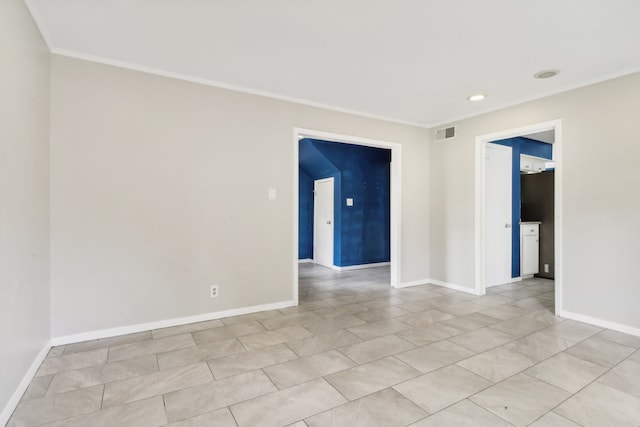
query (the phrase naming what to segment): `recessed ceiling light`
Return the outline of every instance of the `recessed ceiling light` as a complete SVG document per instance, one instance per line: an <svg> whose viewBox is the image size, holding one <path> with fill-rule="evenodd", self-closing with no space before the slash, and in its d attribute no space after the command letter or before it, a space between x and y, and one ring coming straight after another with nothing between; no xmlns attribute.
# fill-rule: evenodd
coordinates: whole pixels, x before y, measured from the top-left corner
<svg viewBox="0 0 640 427"><path fill-rule="evenodd" d="M476 95L469 96L467 99L474 102L483 100L487 96L484 94L474 94Z"/></svg>
<svg viewBox="0 0 640 427"><path fill-rule="evenodd" d="M545 79L550 78L556 76L559 72L559 70L544 70L538 72L534 74L534 78L539 79Z"/></svg>

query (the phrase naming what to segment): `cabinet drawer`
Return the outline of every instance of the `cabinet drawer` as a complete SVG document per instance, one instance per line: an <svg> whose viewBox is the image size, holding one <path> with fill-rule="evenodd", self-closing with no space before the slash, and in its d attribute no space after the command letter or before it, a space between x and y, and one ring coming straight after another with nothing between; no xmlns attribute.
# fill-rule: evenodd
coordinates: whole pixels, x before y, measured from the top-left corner
<svg viewBox="0 0 640 427"><path fill-rule="evenodd" d="M522 236L533 235L537 236L539 233L539 224L522 224L521 227L521 234Z"/></svg>

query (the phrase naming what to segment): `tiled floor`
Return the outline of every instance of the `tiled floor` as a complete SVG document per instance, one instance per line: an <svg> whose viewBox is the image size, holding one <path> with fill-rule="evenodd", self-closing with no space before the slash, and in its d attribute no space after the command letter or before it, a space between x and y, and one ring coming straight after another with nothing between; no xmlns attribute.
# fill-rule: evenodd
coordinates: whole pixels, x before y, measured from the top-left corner
<svg viewBox="0 0 640 427"><path fill-rule="evenodd" d="M13 426L299 426L614 426L640 426L640 338L553 316L553 282L539 278L488 289L488 296L478 297L429 284L397 290L389 289L389 268L375 268L341 273L309 264L300 265L300 306L53 348L38 372L9 423Z"/></svg>

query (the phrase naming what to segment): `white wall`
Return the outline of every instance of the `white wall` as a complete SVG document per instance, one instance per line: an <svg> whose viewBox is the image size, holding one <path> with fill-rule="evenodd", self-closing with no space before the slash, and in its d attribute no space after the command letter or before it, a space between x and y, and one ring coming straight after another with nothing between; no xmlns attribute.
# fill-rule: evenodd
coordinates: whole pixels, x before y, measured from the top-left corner
<svg viewBox="0 0 640 427"><path fill-rule="evenodd" d="M430 142L431 224L430 258L432 278L472 288L474 283L474 140L476 136L562 118L563 218L564 311L633 328L640 328L640 290L637 267L640 256L640 209L638 161L640 157L640 107L640 73L627 76L457 122L458 137L450 142Z"/></svg>
<svg viewBox="0 0 640 427"><path fill-rule="evenodd" d="M49 164L48 134L49 130L49 54L32 19L21 0L0 1L0 264L0 387L0 410L6 406L33 362L50 338L49 307L49 188L48 184ZM0 415L0 425L5 415L6 411Z"/></svg>
<svg viewBox="0 0 640 427"><path fill-rule="evenodd" d="M293 271L297 254L293 247L293 179L294 175L293 128L298 127L401 143L403 147L402 258L402 282L428 279L428 141L427 130L250 95L54 55L52 62L51 226L52 230L52 336L60 336L250 306L292 300ZM208 287L211 283L220 285L220 298L208 299ZM276 187L279 200L267 201L267 188Z"/></svg>

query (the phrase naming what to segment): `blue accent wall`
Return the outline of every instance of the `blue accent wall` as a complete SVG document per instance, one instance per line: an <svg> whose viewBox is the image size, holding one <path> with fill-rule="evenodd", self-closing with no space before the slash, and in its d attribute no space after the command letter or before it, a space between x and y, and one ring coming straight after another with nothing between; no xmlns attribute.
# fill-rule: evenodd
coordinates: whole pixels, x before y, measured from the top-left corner
<svg viewBox="0 0 640 427"><path fill-rule="evenodd" d="M520 155L524 154L552 160L552 145L523 137L517 137L491 142L500 145L512 147L512 277L520 277L520 228L519 226L521 214L520 210L521 192L520 167Z"/></svg>
<svg viewBox="0 0 640 427"><path fill-rule="evenodd" d="M382 262L389 262L390 256L390 150L384 149L310 139L302 139L299 144L300 172L299 201L299 258L313 258L313 180L334 177L334 266L346 266ZM352 198L354 202L353 206L346 206L346 198Z"/></svg>

